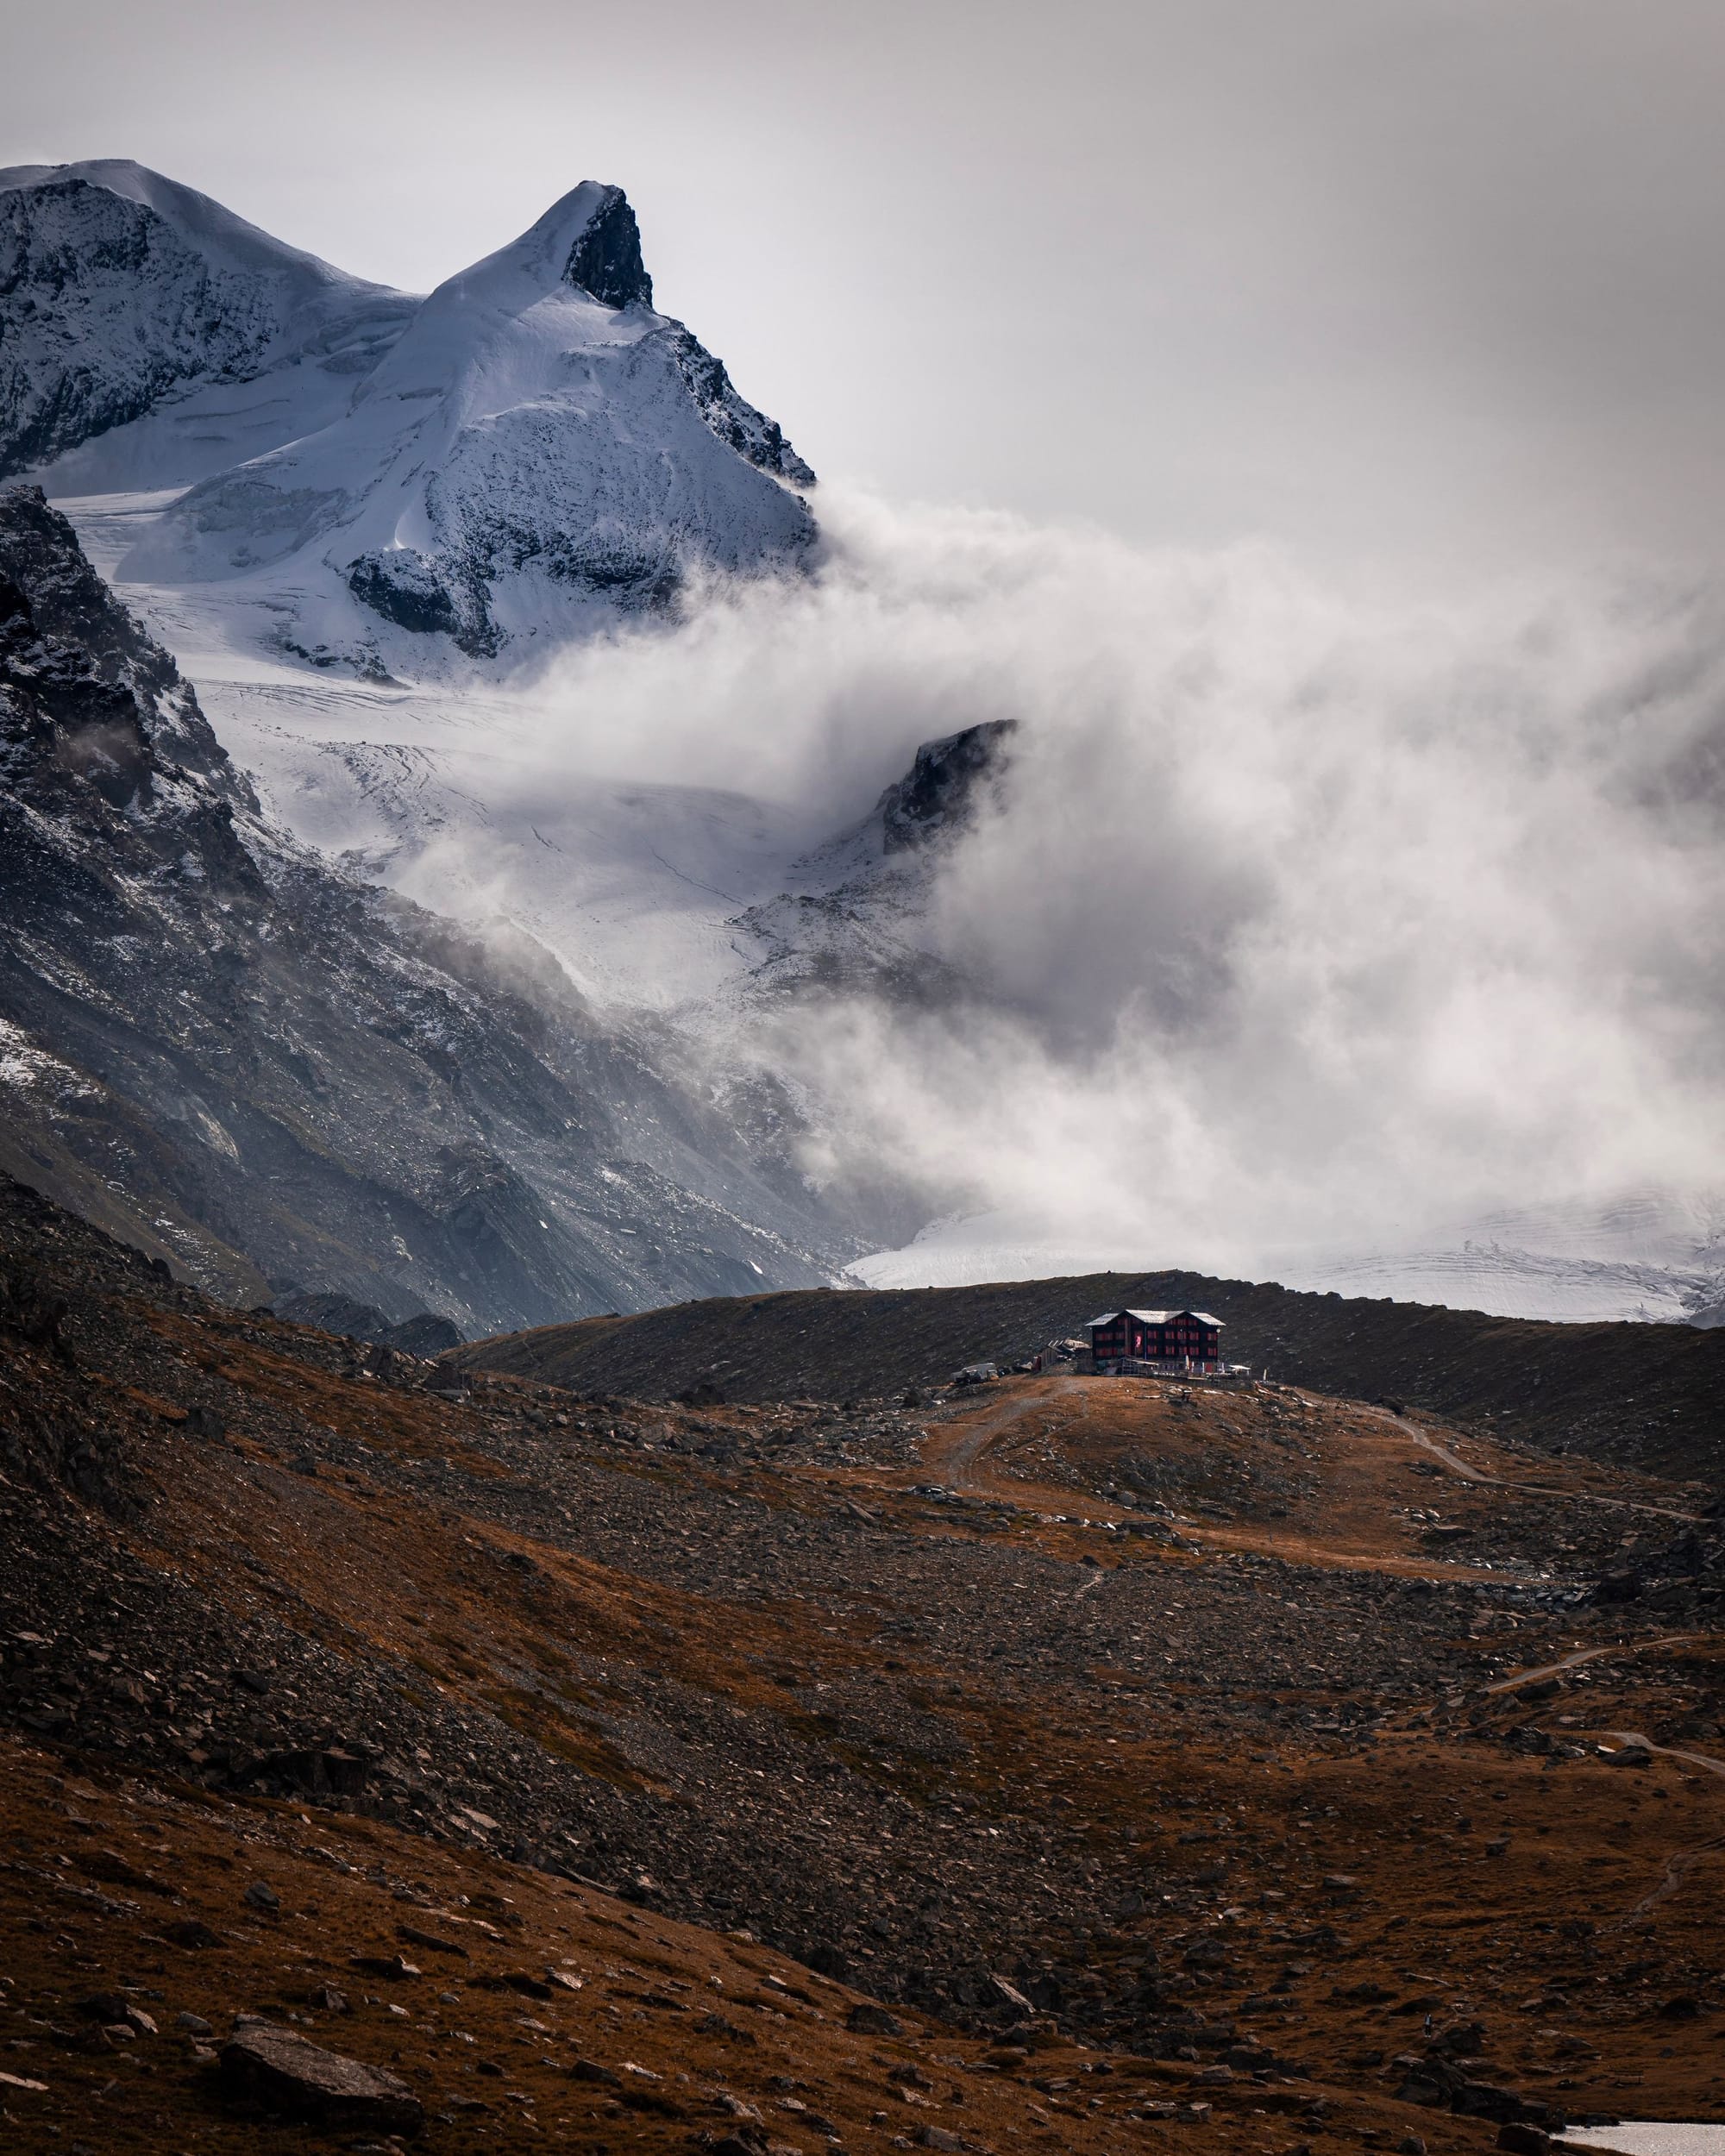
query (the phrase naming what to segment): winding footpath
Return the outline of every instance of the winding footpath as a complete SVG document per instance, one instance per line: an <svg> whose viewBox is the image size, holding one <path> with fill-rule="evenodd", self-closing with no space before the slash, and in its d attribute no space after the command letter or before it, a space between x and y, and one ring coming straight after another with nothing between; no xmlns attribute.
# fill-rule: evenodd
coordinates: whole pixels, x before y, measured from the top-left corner
<svg viewBox="0 0 1725 2156"><path fill-rule="evenodd" d="M1519 1672L1483 1688L1488 1695L1510 1691L1561 1675L1596 1658L1647 1651L1661 1647L1691 1644L1707 1634L1690 1633L1677 1635L1665 1635L1632 1643L1607 1643L1579 1650L1552 1664Z"/></svg>
<svg viewBox="0 0 1725 2156"><path fill-rule="evenodd" d="M1033 1409L1045 1411L1055 1402L1082 1392L1080 1381L1069 1376L1056 1382L1051 1388L1011 1397L995 1406L990 1413L954 1432L931 1432L931 1442L924 1448L923 1464L938 1466L957 1488L978 1491L994 1488L986 1477L974 1472L982 1455L1007 1428Z"/></svg>
<svg viewBox="0 0 1725 2156"><path fill-rule="evenodd" d="M1403 1416L1384 1408L1377 1411L1409 1438L1415 1446L1443 1462L1465 1481L1479 1485L1505 1489L1563 1501L1592 1504L1608 1508L1653 1515L1690 1524L1697 1523L1701 1515L1638 1501L1620 1499L1493 1476L1474 1468Z"/></svg>

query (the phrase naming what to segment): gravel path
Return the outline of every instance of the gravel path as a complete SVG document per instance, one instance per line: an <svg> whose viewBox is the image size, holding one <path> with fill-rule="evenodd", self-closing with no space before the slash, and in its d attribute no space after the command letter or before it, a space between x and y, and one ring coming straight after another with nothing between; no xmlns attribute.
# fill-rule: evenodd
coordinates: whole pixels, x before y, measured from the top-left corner
<svg viewBox="0 0 1725 2156"><path fill-rule="evenodd" d="M1476 1469L1403 1417L1384 1409L1383 1417L1404 1432L1416 1446L1442 1461L1465 1480L1478 1485L1506 1489L1562 1501L1591 1504L1615 1510L1640 1513L1691 1524L1698 1523L1702 1515L1636 1501L1609 1498L1594 1494L1492 1476Z"/></svg>

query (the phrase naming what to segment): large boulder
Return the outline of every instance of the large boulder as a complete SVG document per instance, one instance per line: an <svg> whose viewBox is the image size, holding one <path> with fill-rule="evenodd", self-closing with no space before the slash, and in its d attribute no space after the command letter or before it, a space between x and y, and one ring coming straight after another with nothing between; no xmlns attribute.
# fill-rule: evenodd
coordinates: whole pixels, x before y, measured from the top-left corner
<svg viewBox="0 0 1725 2156"><path fill-rule="evenodd" d="M425 2116L421 2101L396 2075L319 2047L296 2033L264 2021L242 2024L219 2053L222 2078L230 2093L284 2115L329 2127L371 2128L387 2133L417 2133Z"/></svg>

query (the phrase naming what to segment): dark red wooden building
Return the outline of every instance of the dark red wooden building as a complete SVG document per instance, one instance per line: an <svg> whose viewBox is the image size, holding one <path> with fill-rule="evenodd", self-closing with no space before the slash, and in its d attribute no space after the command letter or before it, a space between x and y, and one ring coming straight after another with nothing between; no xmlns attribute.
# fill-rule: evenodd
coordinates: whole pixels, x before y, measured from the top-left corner
<svg viewBox="0 0 1725 2156"><path fill-rule="evenodd" d="M1106 1374L1119 1374L1123 1365L1142 1365L1170 1372L1214 1376L1220 1367L1220 1335L1223 1320L1197 1310L1121 1310L1100 1316L1087 1326L1095 1369Z"/></svg>

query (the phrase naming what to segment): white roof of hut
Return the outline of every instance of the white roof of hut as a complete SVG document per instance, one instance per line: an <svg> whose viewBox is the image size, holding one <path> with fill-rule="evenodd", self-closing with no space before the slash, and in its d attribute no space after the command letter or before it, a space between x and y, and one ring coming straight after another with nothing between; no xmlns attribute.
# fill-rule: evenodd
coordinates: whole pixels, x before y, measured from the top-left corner
<svg viewBox="0 0 1725 2156"><path fill-rule="evenodd" d="M1206 1312L1193 1309L1164 1310L1128 1309L1105 1313L1088 1322L1083 1329L1091 1332L1122 1316L1129 1317L1145 1323L1164 1326L1182 1316L1189 1317L1202 1324L1220 1329L1225 1321Z"/></svg>

